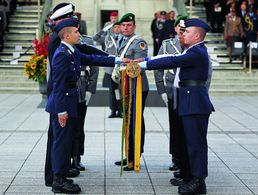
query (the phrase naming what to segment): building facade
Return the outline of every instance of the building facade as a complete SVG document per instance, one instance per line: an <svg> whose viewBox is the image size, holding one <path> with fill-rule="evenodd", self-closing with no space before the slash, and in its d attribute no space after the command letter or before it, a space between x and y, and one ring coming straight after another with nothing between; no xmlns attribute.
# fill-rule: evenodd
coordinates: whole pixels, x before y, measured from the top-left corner
<svg viewBox="0 0 258 195"><path fill-rule="evenodd" d="M86 20L87 23L88 35L91 36L93 35L102 28L104 23L109 19L109 15L108 15L110 11L116 11L119 13L119 17L126 13L130 12L135 14L136 18L136 23L137 27L136 29L136 33L143 38L150 44L152 44L152 40L150 28L151 23L154 17L154 12L162 10L168 11L172 10L173 4L173 0L70 0L70 2L75 5L76 11L82 13L82 20ZM60 0L53 0L53 6L64 1Z"/></svg>

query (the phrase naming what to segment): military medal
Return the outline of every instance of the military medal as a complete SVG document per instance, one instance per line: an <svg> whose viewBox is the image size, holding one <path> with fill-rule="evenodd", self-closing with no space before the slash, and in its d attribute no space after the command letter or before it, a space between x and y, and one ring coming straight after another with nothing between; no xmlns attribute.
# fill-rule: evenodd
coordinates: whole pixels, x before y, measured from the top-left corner
<svg viewBox="0 0 258 195"><path fill-rule="evenodd" d="M138 76L140 74L141 70L141 69L138 63L136 62L131 62L127 64L126 69L126 73L130 78L134 78Z"/></svg>

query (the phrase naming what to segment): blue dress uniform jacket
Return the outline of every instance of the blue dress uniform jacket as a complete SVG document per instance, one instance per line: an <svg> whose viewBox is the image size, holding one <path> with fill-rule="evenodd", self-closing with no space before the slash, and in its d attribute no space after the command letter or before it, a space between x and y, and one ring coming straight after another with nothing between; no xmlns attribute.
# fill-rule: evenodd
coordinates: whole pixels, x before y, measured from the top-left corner
<svg viewBox="0 0 258 195"><path fill-rule="evenodd" d="M52 64L52 71L53 89L49 97L48 102L46 107L46 111L52 114L56 114L61 113L66 111L70 117L77 117L78 92L77 88L66 87L71 83L77 82L80 75L80 70L81 64L91 64L91 66L99 66L103 65L113 67L115 62L115 57L111 57L92 55L88 55L80 53L76 48L74 54L69 50L67 46L61 43L57 49L53 57Z"/></svg>
<svg viewBox="0 0 258 195"><path fill-rule="evenodd" d="M208 94L207 86L183 86L179 88L179 96L178 111L183 127L187 149L191 174L192 176L205 179L208 174L208 158L207 133L209 117L213 107ZM210 64L207 49L202 42L190 47L184 54L178 56L174 56L161 58L147 62L147 69L159 69L180 67L180 71L179 75L180 81L207 81L208 77L208 72Z"/></svg>
<svg viewBox="0 0 258 195"><path fill-rule="evenodd" d="M200 43L188 49L185 54L177 56L172 56L161 58L147 62L147 69L153 70L160 69L170 69L176 67L180 67L180 73L179 75L180 81L196 80L197 81L207 81L210 61L208 56L207 49L203 43ZM179 88L179 116L185 115L198 114L211 114L213 107L210 101L207 88L204 86L192 86L190 87L183 87Z"/></svg>

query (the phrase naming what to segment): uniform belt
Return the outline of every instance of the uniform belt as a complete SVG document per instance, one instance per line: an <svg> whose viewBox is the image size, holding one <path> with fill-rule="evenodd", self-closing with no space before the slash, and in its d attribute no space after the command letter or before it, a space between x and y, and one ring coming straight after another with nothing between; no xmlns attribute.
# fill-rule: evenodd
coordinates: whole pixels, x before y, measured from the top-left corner
<svg viewBox="0 0 258 195"><path fill-rule="evenodd" d="M186 80L184 81L179 81L179 86L182 87L197 86L205 86L206 85L206 81L191 80Z"/></svg>
<svg viewBox="0 0 258 195"><path fill-rule="evenodd" d="M77 88L77 82L69 82L65 84L65 86L67 89L70 88Z"/></svg>

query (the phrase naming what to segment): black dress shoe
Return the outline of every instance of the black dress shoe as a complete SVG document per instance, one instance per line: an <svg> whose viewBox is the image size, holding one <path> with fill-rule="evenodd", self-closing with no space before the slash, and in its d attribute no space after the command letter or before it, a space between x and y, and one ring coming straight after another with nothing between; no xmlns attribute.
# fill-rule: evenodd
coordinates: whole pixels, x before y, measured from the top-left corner
<svg viewBox="0 0 258 195"><path fill-rule="evenodd" d="M179 167L174 163L172 163L169 167L170 172L171 171L175 171L179 170Z"/></svg>
<svg viewBox="0 0 258 195"><path fill-rule="evenodd" d="M133 171L134 169L134 167L130 168L127 166L122 169L125 171Z"/></svg>
<svg viewBox="0 0 258 195"><path fill-rule="evenodd" d="M52 182L48 181L45 181L45 185L48 187L52 187L53 181ZM73 180L71 179L64 178L64 180L71 184L73 184Z"/></svg>
<svg viewBox="0 0 258 195"><path fill-rule="evenodd" d="M71 159L73 159L72 166L74 168L79 170L80 171L85 171L85 166L81 163L81 159L80 156L76 156Z"/></svg>
<svg viewBox="0 0 258 195"><path fill-rule="evenodd" d="M192 180L185 185L179 186L178 189L178 193L181 194L206 194L206 185L204 179L200 178L193 178Z"/></svg>
<svg viewBox="0 0 258 195"><path fill-rule="evenodd" d="M174 186L181 186L186 184L187 182L186 183L183 179L179 178L172 178L171 180L170 178L170 183Z"/></svg>
<svg viewBox="0 0 258 195"><path fill-rule="evenodd" d="M122 112L118 112L117 115L117 117L122 118L123 118L123 116Z"/></svg>
<svg viewBox="0 0 258 195"><path fill-rule="evenodd" d="M116 161L114 164L118 166L121 166L121 161ZM123 159L123 166L126 166L127 164L127 160L125 159L127 158Z"/></svg>
<svg viewBox="0 0 258 195"><path fill-rule="evenodd" d="M115 111L111 111L111 114L107 117L110 118L115 118L116 116L116 112Z"/></svg>
<svg viewBox="0 0 258 195"><path fill-rule="evenodd" d="M180 171L177 171L173 173L174 177L177 178L181 178L182 180L182 174L181 176Z"/></svg>
<svg viewBox="0 0 258 195"><path fill-rule="evenodd" d="M77 177L80 173L80 171L79 170L74 168L70 168L67 174L65 175L68 177Z"/></svg>
<svg viewBox="0 0 258 195"><path fill-rule="evenodd" d="M68 181L66 178L59 176L54 176L52 187L52 191L55 193L62 193L73 194L77 194L81 192L81 188L77 185L69 182Z"/></svg>
<svg viewBox="0 0 258 195"><path fill-rule="evenodd" d="M45 181L45 186L50 187L52 187L52 183L54 182Z"/></svg>

